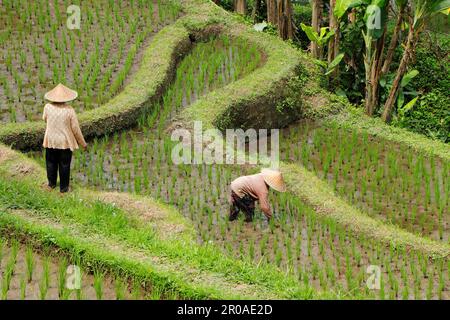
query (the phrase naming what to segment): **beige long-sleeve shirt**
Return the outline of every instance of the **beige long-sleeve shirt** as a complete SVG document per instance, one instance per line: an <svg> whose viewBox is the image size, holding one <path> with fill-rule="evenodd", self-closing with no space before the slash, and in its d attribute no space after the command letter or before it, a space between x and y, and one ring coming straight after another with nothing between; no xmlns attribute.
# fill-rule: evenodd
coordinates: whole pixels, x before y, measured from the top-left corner
<svg viewBox="0 0 450 320"><path fill-rule="evenodd" d="M80 145L84 147L86 143L80 128L78 120L75 111L71 106L62 104L63 105L54 105L49 103L44 106L43 119L47 124L43 143L43 147L57 149L69 149L73 152Z"/></svg>
<svg viewBox="0 0 450 320"><path fill-rule="evenodd" d="M259 201L260 207L266 216L271 217L271 212L269 204L268 197L269 190L267 185L264 180L263 176L260 174L256 174L252 175L239 177L231 182L231 190L235 192L240 198L247 194L251 196Z"/></svg>

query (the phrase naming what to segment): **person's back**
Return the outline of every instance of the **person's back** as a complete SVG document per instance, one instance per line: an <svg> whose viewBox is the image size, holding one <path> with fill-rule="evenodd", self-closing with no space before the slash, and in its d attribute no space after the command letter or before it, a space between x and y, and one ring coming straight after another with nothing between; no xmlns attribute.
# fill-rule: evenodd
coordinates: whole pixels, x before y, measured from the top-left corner
<svg viewBox="0 0 450 320"><path fill-rule="evenodd" d="M46 165L48 182L48 186L52 189L56 187L58 172L60 176L60 191L64 193L69 190L70 174L70 166L73 151L79 148L79 144L84 148L87 146L80 128L76 114L73 108L67 104L78 96L77 92L68 88L59 83L55 88L45 94L45 98L50 102L44 106L43 119L46 123L46 129L43 142L43 146L46 152Z"/></svg>
<svg viewBox="0 0 450 320"><path fill-rule="evenodd" d="M268 199L269 187L271 187L278 191L284 192L285 188L284 182L281 173L277 171L268 169L263 169L260 173L252 175L244 176L239 177L232 181L230 185L231 192L230 195L230 215L229 220L232 221L236 219L240 210L244 211L246 217L246 221L250 221L253 219L254 211L254 202L259 200L261 210L269 220L272 216Z"/></svg>
<svg viewBox="0 0 450 320"><path fill-rule="evenodd" d="M43 118L47 125L43 143L44 148L63 149L69 149L73 151L78 148L79 143L84 146L85 142L79 126L77 118L74 109L70 106L66 104L57 104L47 103L44 108Z"/></svg>

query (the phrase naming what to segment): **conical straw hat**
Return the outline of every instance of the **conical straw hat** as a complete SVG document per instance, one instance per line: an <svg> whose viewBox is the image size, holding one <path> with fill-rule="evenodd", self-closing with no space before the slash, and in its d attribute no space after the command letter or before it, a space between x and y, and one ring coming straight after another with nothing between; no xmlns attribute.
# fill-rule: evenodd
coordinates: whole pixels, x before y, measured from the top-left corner
<svg viewBox="0 0 450 320"><path fill-rule="evenodd" d="M77 98L78 94L76 91L72 90L60 83L53 89L45 94L45 99L50 100L48 101L59 103L68 102L73 100Z"/></svg>
<svg viewBox="0 0 450 320"><path fill-rule="evenodd" d="M262 177L263 175L264 180L269 186L277 191L281 192L285 192L286 190L286 186L282 175L280 171L265 168L261 170Z"/></svg>

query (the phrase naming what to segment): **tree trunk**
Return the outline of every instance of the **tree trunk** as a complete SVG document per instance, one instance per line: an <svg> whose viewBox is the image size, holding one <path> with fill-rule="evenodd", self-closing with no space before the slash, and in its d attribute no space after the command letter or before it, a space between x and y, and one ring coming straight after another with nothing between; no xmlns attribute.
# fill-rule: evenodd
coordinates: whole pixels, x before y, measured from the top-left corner
<svg viewBox="0 0 450 320"><path fill-rule="evenodd" d="M314 30L318 33L320 32L320 24L322 13L322 0L313 0L312 7L312 26ZM313 57L316 58L320 58L321 56L320 48L318 47L317 43L313 42L311 42L311 52Z"/></svg>
<svg viewBox="0 0 450 320"><path fill-rule="evenodd" d="M371 73L371 67L373 63L373 57L370 55L369 57L365 57L365 106L365 110L367 115L372 116L373 114L373 106L371 102L372 96ZM366 52L370 53L372 49L371 48Z"/></svg>
<svg viewBox="0 0 450 320"><path fill-rule="evenodd" d="M372 98L371 100L372 108L373 112L378 105L379 101L379 83L381 76L381 70L383 62L383 54L385 45L385 41L387 32L387 25L385 25L382 37L377 40L377 46L375 54L375 57L373 65L371 83L373 87L372 90Z"/></svg>
<svg viewBox="0 0 450 320"><path fill-rule="evenodd" d="M336 32L337 27L338 23L336 18L333 13L335 6L336 0L330 0L329 25L330 31L332 30ZM328 43L328 63L330 63L333 61L337 54L337 52L335 52L335 43L336 33L335 35L331 37Z"/></svg>
<svg viewBox="0 0 450 320"><path fill-rule="evenodd" d="M339 37L340 29L339 22L334 14L334 9L336 4L336 0L330 0L330 5L329 22L330 32L332 29L335 33L330 39L328 45L328 57L327 59L329 64L334 60L339 53ZM330 83L334 83L338 76L339 70L338 65L330 75Z"/></svg>
<svg viewBox="0 0 450 320"><path fill-rule="evenodd" d="M287 38L289 39L293 39L294 35L294 28L293 13L293 9L291 0L285 0L285 11L287 19Z"/></svg>
<svg viewBox="0 0 450 320"><path fill-rule="evenodd" d="M399 36L403 19L404 9L405 11L405 6L400 6L397 18L396 23L388 49L384 63L381 71L381 75L385 74L389 71L390 65L392 62L393 57Z"/></svg>
<svg viewBox="0 0 450 320"><path fill-rule="evenodd" d="M352 8L350 12L347 14L349 22L352 23L354 23L356 20L356 8Z"/></svg>
<svg viewBox="0 0 450 320"><path fill-rule="evenodd" d="M234 5L235 9L235 13L236 12L240 14L245 15L246 13L246 1L244 0L235 0Z"/></svg>
<svg viewBox="0 0 450 320"><path fill-rule="evenodd" d="M414 48L416 40L415 30L413 24L413 20L410 16L409 21L409 29L406 46L404 52L396 73L388 98L385 103L382 118L385 122L390 122L392 115L393 108L397 97L397 95L401 80L405 72Z"/></svg>
<svg viewBox="0 0 450 320"><path fill-rule="evenodd" d="M277 11L276 0L267 0L267 20L269 24L276 25L277 23Z"/></svg>
<svg viewBox="0 0 450 320"><path fill-rule="evenodd" d="M277 24L280 37L284 40L293 38L293 32L292 9L292 5L290 0L277 0L277 8L278 10L277 15L278 19Z"/></svg>
<svg viewBox="0 0 450 320"><path fill-rule="evenodd" d="M257 16L260 10L261 6L261 1L263 0L255 0L254 5L252 12L252 19L255 24L257 21Z"/></svg>

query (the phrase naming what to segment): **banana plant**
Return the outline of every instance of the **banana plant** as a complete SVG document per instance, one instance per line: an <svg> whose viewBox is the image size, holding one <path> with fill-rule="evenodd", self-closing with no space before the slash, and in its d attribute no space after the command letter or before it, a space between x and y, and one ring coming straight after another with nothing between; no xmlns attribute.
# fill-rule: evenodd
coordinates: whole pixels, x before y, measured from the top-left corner
<svg viewBox="0 0 450 320"><path fill-rule="evenodd" d="M388 0L372 0L366 9L364 18L366 23L366 32L363 31L363 36L365 44L365 50L364 59L366 88L365 91L365 107L367 115L371 115L373 114L378 101L378 85L380 77L379 66L382 62L382 57L384 49L384 38L386 30L387 19Z"/></svg>
<svg viewBox="0 0 450 320"><path fill-rule="evenodd" d="M301 22L301 27L311 42L315 42L319 48L323 48L331 37L334 35L334 31L332 29L331 31L329 27L324 27L320 28L320 32L319 33L314 30L312 26L308 26L302 23Z"/></svg>
<svg viewBox="0 0 450 320"><path fill-rule="evenodd" d="M416 97L412 99L402 107L398 107L398 117L400 121L404 121L403 120L407 112L411 110L413 108L419 97L417 95Z"/></svg>
<svg viewBox="0 0 450 320"><path fill-rule="evenodd" d="M400 115L402 109L403 114L407 111L403 110L406 108L406 104L404 107L405 96L410 96L417 97L417 92L413 90L406 91L408 85L412 80L415 77L419 74L419 71L414 69L405 74L402 79L400 85L398 96L396 101L397 103L397 109ZM393 76L384 76L380 81L380 86L384 88L389 92L392 87L393 81ZM407 109L408 111L412 106Z"/></svg>
<svg viewBox="0 0 450 320"><path fill-rule="evenodd" d="M331 74L336 68L344 57L344 53L341 53L336 56L336 58L330 63L325 62L327 61L318 60L315 62L319 65L324 69L324 74L327 75Z"/></svg>

